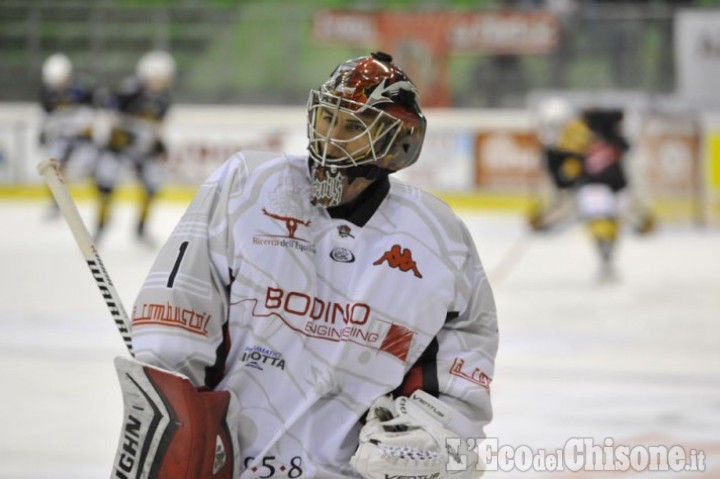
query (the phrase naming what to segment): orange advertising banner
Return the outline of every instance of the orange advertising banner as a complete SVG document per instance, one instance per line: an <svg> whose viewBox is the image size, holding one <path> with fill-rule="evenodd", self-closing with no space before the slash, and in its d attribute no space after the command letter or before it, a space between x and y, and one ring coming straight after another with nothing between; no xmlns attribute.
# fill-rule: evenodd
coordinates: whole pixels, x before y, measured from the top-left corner
<svg viewBox="0 0 720 479"><path fill-rule="evenodd" d="M491 55L515 55L546 54L551 52L557 47L559 31L557 19L553 14L546 12L503 11L493 12L362 12L329 10L319 12L313 17L312 36L320 44L335 46L339 44L379 49L393 55L397 64L411 77L420 90L424 106L441 107L450 105L450 94L447 83L447 56L453 53L479 53Z"/></svg>
<svg viewBox="0 0 720 479"><path fill-rule="evenodd" d="M644 174L644 180L654 193L659 196L677 194L691 195L701 188L700 157L700 147L701 137L698 123L696 118L651 116L645 119L642 135L640 139L640 146L646 158L646 164Z"/></svg>
<svg viewBox="0 0 720 479"><path fill-rule="evenodd" d="M503 11L498 12L485 12L466 15L453 15L449 25L449 47L452 52L481 52L493 54L510 54L521 55L550 53L556 48L559 38L559 30L557 17L547 12Z"/></svg>
<svg viewBox="0 0 720 479"><path fill-rule="evenodd" d="M512 10L469 12L364 12L324 10L314 15L312 28L313 38L321 44L335 45L339 43L354 46L379 47L393 43L394 37L424 38L439 49L454 53L462 52L511 55L548 54L556 48L559 38L558 18L551 12Z"/></svg>
<svg viewBox="0 0 720 479"><path fill-rule="evenodd" d="M499 129L483 131L477 134L476 139L475 157L476 185L481 188L515 189L539 184L543 177L543 173L540 162L541 154L539 141L536 133L529 131L511 131Z"/></svg>
<svg viewBox="0 0 720 479"><path fill-rule="evenodd" d="M354 46L364 46L371 47L376 45L380 35L376 15L358 12L320 11L313 16L312 36L317 43L330 45L347 44Z"/></svg>

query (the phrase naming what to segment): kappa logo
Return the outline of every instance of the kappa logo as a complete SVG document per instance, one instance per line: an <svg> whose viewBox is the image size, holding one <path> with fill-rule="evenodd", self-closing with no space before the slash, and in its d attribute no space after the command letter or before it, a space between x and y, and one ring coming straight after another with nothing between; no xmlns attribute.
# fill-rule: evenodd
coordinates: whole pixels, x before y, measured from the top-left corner
<svg viewBox="0 0 720 479"><path fill-rule="evenodd" d="M294 217L288 216L284 216L273 213L268 212L265 207L261 210L265 215L269 217L285 223L285 226L288 232L287 238L299 240L304 241L308 241L301 238L297 238L295 235L299 225L302 225L308 227L311 225L311 220L304 221Z"/></svg>
<svg viewBox="0 0 720 479"><path fill-rule="evenodd" d="M416 263L413 259L411 250L404 248L401 251L401 245L395 244L376 261L372 265L382 265L386 260L390 268L397 268L403 272L413 271L414 275L419 278L423 278L417 267Z"/></svg>

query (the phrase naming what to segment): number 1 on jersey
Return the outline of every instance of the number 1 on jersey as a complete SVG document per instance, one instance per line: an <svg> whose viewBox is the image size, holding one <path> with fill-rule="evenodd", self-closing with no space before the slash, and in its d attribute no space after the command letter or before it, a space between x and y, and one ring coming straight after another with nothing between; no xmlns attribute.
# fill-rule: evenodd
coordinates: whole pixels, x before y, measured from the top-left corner
<svg viewBox="0 0 720 479"><path fill-rule="evenodd" d="M166 286L169 288L172 288L182 260L186 250L189 243L188 241L185 241L180 244L179 249L178 256L176 260L172 270L169 276L168 281Z"/></svg>

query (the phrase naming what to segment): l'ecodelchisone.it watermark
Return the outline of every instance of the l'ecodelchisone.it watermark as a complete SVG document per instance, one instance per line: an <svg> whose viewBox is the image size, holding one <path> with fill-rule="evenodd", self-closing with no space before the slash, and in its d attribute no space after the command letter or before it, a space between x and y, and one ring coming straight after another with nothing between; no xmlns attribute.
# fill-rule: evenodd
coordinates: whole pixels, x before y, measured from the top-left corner
<svg viewBox="0 0 720 479"><path fill-rule="evenodd" d="M706 468L706 456L704 451L684 447L680 445L634 445L616 444L613 438L606 438L600 442L593 438L574 437L567 440L561 449L534 449L526 445L513 446L500 444L498 438L468 438L464 446L459 438L447 438L447 447L451 457L448 463L448 470L462 470L467 468L467 454L455 454L451 452L466 450L475 451L479 459L476 466L479 470L508 472L513 471L559 472L564 471L576 472L581 471L644 471L703 472Z"/></svg>

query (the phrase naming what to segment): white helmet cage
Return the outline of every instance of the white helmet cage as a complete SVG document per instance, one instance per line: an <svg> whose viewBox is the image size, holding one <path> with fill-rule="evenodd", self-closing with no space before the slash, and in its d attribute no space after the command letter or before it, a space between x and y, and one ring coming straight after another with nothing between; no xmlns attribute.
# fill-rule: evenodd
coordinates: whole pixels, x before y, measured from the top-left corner
<svg viewBox="0 0 720 479"><path fill-rule="evenodd" d="M73 67L71 62L65 54L59 53L55 53L46 59L42 67L42 78L45 85L56 88L64 85L70 82L72 75Z"/></svg>
<svg viewBox="0 0 720 479"><path fill-rule="evenodd" d="M311 91L308 107L308 134L311 141L310 151L313 159L321 166L330 166L345 168L371 163L376 163L387 155L401 128L401 120L394 117L377 108L319 91ZM354 136L341 138L332 136L339 112L345 113L365 127ZM329 127L318 128L319 121L329 124ZM330 156L331 146L334 152L341 152L341 155ZM364 137L366 142L356 142Z"/></svg>

